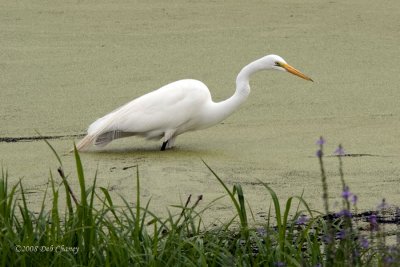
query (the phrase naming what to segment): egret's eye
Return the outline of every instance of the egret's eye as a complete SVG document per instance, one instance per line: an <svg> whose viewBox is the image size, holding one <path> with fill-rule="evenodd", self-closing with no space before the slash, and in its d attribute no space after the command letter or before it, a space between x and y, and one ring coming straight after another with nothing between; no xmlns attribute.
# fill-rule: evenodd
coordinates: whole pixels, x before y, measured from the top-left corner
<svg viewBox="0 0 400 267"><path fill-rule="evenodd" d="M276 66L282 67L281 66L280 62L276 61L275 63L275 67Z"/></svg>

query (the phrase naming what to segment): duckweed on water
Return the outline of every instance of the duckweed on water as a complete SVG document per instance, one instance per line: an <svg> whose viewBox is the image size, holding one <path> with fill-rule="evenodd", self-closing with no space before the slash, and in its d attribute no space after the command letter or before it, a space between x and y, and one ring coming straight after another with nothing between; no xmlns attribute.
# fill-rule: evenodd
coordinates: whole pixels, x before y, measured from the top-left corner
<svg viewBox="0 0 400 267"><path fill-rule="evenodd" d="M342 197L343 203L342 210L332 214L329 209L327 179L323 162L323 147L325 143L322 138L318 142L319 148L317 155L320 164L325 208L323 213L312 211L302 196L288 198L284 206L279 202L278 197L269 185L261 182L272 199L272 206L263 225L252 226L248 221L250 209L246 208L245 194L240 184L235 184L231 190L216 173L204 161L205 165L224 188L232 203L236 214L231 220L223 224L211 227L204 227L202 217L207 208L219 199L212 201L206 208L200 209L198 204L203 201L200 195L193 204L190 196L184 205L178 205L182 212L162 218L151 212L149 202L142 205L140 197L140 169L136 165L136 205L132 206L123 198L124 206L115 206L108 190L102 187L96 188L96 175L92 185L88 188L85 182L84 170L78 151L74 151L80 190L79 196L73 192L64 173L62 162L51 146L59 162L58 173L62 180L62 186L58 186L51 172L39 213L32 212L27 205L27 195L21 181L11 187L8 183L8 173L3 169L0 184L0 262L1 266L162 266L395 266L400 261L399 230L385 231L384 223L390 208L386 203L375 212L365 213L357 213L357 197L345 182L343 174L342 147L338 151L339 169L343 187ZM60 190L65 190L66 211L60 211ZM386 240L389 235L397 235L397 242L391 243ZM399 209L394 215L395 223L399 222Z"/></svg>

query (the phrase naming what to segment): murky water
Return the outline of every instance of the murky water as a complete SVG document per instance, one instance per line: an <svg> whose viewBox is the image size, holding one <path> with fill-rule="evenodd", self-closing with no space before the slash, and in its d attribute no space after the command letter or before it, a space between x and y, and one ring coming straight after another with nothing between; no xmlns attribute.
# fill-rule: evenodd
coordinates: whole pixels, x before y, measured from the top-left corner
<svg viewBox="0 0 400 267"><path fill-rule="evenodd" d="M178 137L175 150L159 152L159 143L132 138L116 141L103 150L82 154L89 185L97 170L98 186L103 186L133 202L135 195L134 165L139 165L143 201L151 200L150 209L162 213L172 204L184 202L188 195L203 195L203 207L225 192L201 161L206 161L230 187L235 183L241 183L249 203L258 219L263 216L271 204L269 196L258 180L271 184L282 200L303 193L313 208L321 209L321 187L315 142L321 134L327 139L326 153L331 155L340 142L347 152L359 156L344 158L345 175L351 190L359 196L359 209L375 209L383 197L391 204L400 204L400 125L399 84L400 2L390 1L383 4L376 1L293 1L252 1L240 4L232 0L224 3L175 1L167 4L162 1L120 1L36 2L5 2L0 4L0 85L1 95L0 118L0 138L37 136L36 131L47 136L68 136L81 134L92 121L134 98L172 81L183 78L195 78L207 83L215 100L225 99L233 93L236 74L244 65L268 53L277 53L316 81L311 83L284 73L270 72L259 73L253 77L251 94L242 108L220 125ZM26 142L0 142L0 162L8 170L13 183L22 178L32 206L39 205L51 171L56 178L57 161L43 141ZM78 190L72 154L67 152L78 139L65 137L49 141L60 154L72 185ZM332 203L340 200L340 184L336 158L329 156L326 160ZM231 215L233 211L226 197L212 207L207 216L220 219Z"/></svg>

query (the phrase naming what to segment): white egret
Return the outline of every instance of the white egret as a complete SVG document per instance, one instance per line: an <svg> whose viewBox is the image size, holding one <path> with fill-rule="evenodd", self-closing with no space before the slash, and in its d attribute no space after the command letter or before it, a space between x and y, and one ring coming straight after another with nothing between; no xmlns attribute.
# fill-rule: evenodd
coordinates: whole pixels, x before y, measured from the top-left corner
<svg viewBox="0 0 400 267"><path fill-rule="evenodd" d="M86 135L77 145L77 150L85 150L91 145L104 146L116 139L131 136L142 136L148 139L163 139L161 150L172 148L178 135L190 131L204 129L217 124L222 121L238 109L241 104L246 100L250 92L249 77L258 71L270 69L289 72L311 82L313 80L291 66L282 58L276 55L267 55L248 64L237 75L235 93L229 98L220 102L214 102L206 85L200 81L191 79L178 80L133 100L92 123L89 127Z"/></svg>

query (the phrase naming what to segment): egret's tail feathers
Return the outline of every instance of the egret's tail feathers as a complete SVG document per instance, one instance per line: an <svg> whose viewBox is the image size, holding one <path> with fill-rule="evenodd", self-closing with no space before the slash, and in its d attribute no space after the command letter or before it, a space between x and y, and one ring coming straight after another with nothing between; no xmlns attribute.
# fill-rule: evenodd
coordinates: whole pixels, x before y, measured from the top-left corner
<svg viewBox="0 0 400 267"><path fill-rule="evenodd" d="M117 130L113 131L111 131L98 135L99 136L89 134L84 137L76 146L76 147L78 151L82 151L86 150L92 145L94 145L99 147L103 147L105 146L112 141L116 139L127 137L135 135L135 133L129 132L125 132Z"/></svg>
<svg viewBox="0 0 400 267"><path fill-rule="evenodd" d="M127 137L135 135L135 133L129 132L124 132L122 131L116 130L114 131L110 131L102 134L97 137L94 144L97 146L101 146L101 147L106 145L112 141L116 139Z"/></svg>
<svg viewBox="0 0 400 267"><path fill-rule="evenodd" d="M116 139L115 136L115 131L111 131L102 134L97 137L94 144L97 146L101 147L105 146L113 140Z"/></svg>
<svg viewBox="0 0 400 267"><path fill-rule="evenodd" d="M95 138L95 136L87 134L76 146L77 150L79 151L83 151L87 149L93 142Z"/></svg>

